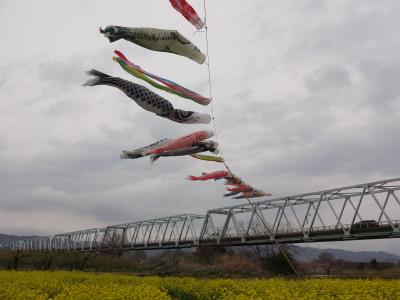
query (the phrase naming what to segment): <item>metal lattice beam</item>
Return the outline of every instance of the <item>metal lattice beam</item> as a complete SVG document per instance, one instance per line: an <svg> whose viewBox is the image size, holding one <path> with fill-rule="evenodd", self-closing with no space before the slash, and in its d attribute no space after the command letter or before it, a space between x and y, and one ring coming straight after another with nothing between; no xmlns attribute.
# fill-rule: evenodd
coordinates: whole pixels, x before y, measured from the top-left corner
<svg viewBox="0 0 400 300"><path fill-rule="evenodd" d="M205 245L231 245L264 244L272 243L276 240L283 243L382 238L400 237L400 197L396 194L400 189L400 178L386 180L291 196L256 202L252 206L248 203L209 210L206 215L185 214L90 229L22 240L0 244L0 251L120 251L146 249L162 249L200 246Z"/></svg>
<svg viewBox="0 0 400 300"><path fill-rule="evenodd" d="M303 242L354 239L388 237L399 237L400 201L396 193L400 188L400 178L362 184L274 199L254 202L252 207L249 203L209 210L206 215L199 243L212 244L208 241L212 240L219 244L233 245L259 243L271 243L275 239L285 242ZM240 219L246 224L244 233L238 233L237 227ZM391 200L392 217L388 212L388 204ZM267 225L273 236L269 236L268 232L263 224ZM264 222L259 221L256 216L262 216ZM219 225L215 226L216 219L219 219ZM371 212L375 212L375 216L371 217ZM213 226L208 225L212 220ZM376 205L372 210L371 205ZM204 229L208 227L208 233ZM296 228L292 224L297 224Z"/></svg>

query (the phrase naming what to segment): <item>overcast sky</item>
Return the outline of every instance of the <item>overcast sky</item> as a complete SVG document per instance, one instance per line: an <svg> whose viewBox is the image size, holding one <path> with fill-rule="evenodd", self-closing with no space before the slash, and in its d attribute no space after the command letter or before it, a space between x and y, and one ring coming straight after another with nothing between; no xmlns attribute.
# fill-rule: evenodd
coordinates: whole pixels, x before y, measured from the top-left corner
<svg viewBox="0 0 400 300"><path fill-rule="evenodd" d="M97 31L100 26L114 25L176 29L206 52L205 33L195 33L195 28L171 7L168 0L134 1L108 1L0 0L0 24L2 31L0 56L0 232L12 234L49 234L182 213L204 213L207 209L234 204L233 199L222 199L223 183L186 181L183 177L221 168L217 164L198 161L187 157L159 159L153 166L147 160L119 160L120 150L138 148L165 137L175 137L201 129L211 129L211 125L189 125L174 123L143 110L118 90L110 87L80 87L86 79L84 71L93 68L140 83L111 60L114 48L120 50L146 70L173 80L204 95L209 93L207 67L185 58L166 53L153 52L122 40L111 44ZM235 1L207 1L207 13L215 118L223 154L232 170L252 185L278 196L283 196L396 177L399 163L400 67L400 1L351 0ZM400 253L400 240L328 244L354 249L374 248ZM156 90L179 108L210 113L210 108ZM200 16L204 16L203 1L190 0Z"/></svg>

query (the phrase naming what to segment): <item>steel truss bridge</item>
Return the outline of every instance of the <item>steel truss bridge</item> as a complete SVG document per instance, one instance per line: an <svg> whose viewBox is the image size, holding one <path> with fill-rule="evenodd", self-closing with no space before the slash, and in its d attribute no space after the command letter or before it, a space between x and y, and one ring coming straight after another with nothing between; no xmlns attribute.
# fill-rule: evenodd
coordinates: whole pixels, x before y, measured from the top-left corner
<svg viewBox="0 0 400 300"><path fill-rule="evenodd" d="M386 180L268 200L231 206L208 210L205 215L185 214L90 229L22 240L0 244L0 251L76 251L115 252L150 249L172 249L205 246L232 246L280 243L296 243L391 238L400 237L400 202L397 194L400 189L400 178Z"/></svg>

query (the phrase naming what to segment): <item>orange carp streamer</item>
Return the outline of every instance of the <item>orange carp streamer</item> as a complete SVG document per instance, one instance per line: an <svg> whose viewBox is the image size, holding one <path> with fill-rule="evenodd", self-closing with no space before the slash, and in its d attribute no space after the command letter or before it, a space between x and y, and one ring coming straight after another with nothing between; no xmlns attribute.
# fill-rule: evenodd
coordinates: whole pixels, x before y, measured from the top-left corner
<svg viewBox="0 0 400 300"><path fill-rule="evenodd" d="M216 171L208 173L204 173L200 176L194 176L190 175L186 177L187 180L196 181L200 181L198 180L204 181L212 179L216 180L224 178L230 175L231 174L227 171L223 170L219 171Z"/></svg>

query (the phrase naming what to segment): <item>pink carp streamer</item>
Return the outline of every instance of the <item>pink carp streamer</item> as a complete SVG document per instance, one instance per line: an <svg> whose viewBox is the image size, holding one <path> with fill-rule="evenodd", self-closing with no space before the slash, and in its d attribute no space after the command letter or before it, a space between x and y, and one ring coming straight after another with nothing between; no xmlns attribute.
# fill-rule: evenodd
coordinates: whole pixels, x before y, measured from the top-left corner
<svg viewBox="0 0 400 300"><path fill-rule="evenodd" d="M242 193L242 195L235 197L232 198L234 199L253 198L257 197L270 196L272 195L261 190L256 189L250 185L246 183L239 177L238 177L231 173L231 176L226 178L225 185L232 186L234 187L229 187L225 188L231 193L224 194L224 197L232 196L237 194Z"/></svg>
<svg viewBox="0 0 400 300"><path fill-rule="evenodd" d="M144 70L139 66L128 60L128 59L124 54L117 50L113 51L117 56L112 58L114 61L120 64L121 67L128 73L136 77L145 81L153 86L157 88L184 98L192 100L197 103L203 105L208 105L211 100L196 93L172 81L153 74ZM163 84L160 84L151 79L152 78Z"/></svg>
<svg viewBox="0 0 400 300"><path fill-rule="evenodd" d="M223 170L219 171L216 171L208 173L204 173L200 176L194 176L190 175L186 177L187 180L196 181L204 181L212 179L216 180L224 178L230 175L230 172Z"/></svg>
<svg viewBox="0 0 400 300"><path fill-rule="evenodd" d="M230 175L227 179L226 178L225 185L233 185L242 184L244 183L241 178L235 175L231 174Z"/></svg>
<svg viewBox="0 0 400 300"><path fill-rule="evenodd" d="M214 135L213 131L208 131L202 130L204 131L198 131L178 138L173 140L166 144L161 146L144 152L144 154L159 154L168 151L176 150L181 148L188 147L201 141L211 137Z"/></svg>
<svg viewBox="0 0 400 300"><path fill-rule="evenodd" d="M233 196L242 193L238 196L232 198L235 199L252 198L266 196L270 196L272 195L261 190L256 189L250 185L245 183L241 178L231 173L227 166L227 170L221 170L208 173L204 173L200 176L192 176L190 175L186 177L187 180L196 181L204 181L212 179L216 180L221 179L225 179L225 185L227 185L226 189L230 192L223 195L225 197Z"/></svg>
<svg viewBox="0 0 400 300"><path fill-rule="evenodd" d="M229 187L225 188L229 191L234 192L249 192L253 190L254 188L247 184L238 184L237 186L233 187Z"/></svg>
<svg viewBox="0 0 400 300"><path fill-rule="evenodd" d="M199 30L203 28L205 24L203 22L197 14L190 4L189 4L184 0L170 0L171 5L186 18L189 22L195 26L197 30Z"/></svg>

